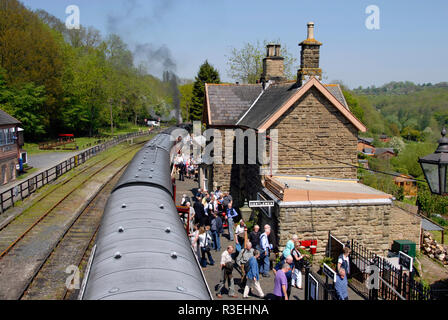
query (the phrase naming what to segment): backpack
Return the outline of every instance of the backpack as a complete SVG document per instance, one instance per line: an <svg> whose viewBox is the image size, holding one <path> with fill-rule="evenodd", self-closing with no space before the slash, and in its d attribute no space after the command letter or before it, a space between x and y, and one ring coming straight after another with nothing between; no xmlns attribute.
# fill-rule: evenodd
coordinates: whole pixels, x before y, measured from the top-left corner
<svg viewBox="0 0 448 320"><path fill-rule="evenodd" d="M250 270L249 261L247 261L244 265L244 270L246 275Z"/></svg>

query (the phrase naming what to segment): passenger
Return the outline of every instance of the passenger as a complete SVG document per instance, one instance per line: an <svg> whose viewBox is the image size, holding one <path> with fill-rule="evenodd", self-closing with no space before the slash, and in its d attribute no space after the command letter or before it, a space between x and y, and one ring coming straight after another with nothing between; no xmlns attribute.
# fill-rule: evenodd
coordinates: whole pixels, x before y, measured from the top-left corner
<svg viewBox="0 0 448 320"><path fill-rule="evenodd" d="M284 263L281 268L276 273L275 279L274 282L274 289L273 293L275 297L275 300L289 300L287 292L287 288L288 286L286 274L290 270L290 266L288 263Z"/></svg>
<svg viewBox="0 0 448 320"><path fill-rule="evenodd" d="M204 269L207 265L207 260L205 257L206 253L209 261L209 263L212 267L214 265L214 261L212 257L210 252L211 250L211 243L212 239L210 235L208 229L207 231L205 227L201 226L199 230L199 243L201 254L201 265Z"/></svg>
<svg viewBox="0 0 448 320"><path fill-rule="evenodd" d="M193 229L193 233L192 231L189 235L192 247L195 254L198 260L200 256L198 243L199 235L199 226L198 224L194 224Z"/></svg>
<svg viewBox="0 0 448 320"><path fill-rule="evenodd" d="M204 223L205 218L205 214L204 207L201 202L200 197L197 197L193 207L194 207L195 213L195 223L199 223L200 226L206 225Z"/></svg>
<svg viewBox="0 0 448 320"><path fill-rule="evenodd" d="M260 237L261 233L260 234L260 229L259 225L255 225L253 229L254 230L250 232L249 236L249 240L252 244L252 247L260 251L260 244L259 246L260 241Z"/></svg>
<svg viewBox="0 0 448 320"><path fill-rule="evenodd" d="M223 200L222 202L224 211L228 212L227 211L228 207L229 207L229 205L233 200L232 196L228 193L226 193L228 192L224 193Z"/></svg>
<svg viewBox="0 0 448 320"><path fill-rule="evenodd" d="M238 215L238 214L234 208L232 207L232 203L230 203L228 204L228 208L226 211L227 220L228 224L229 238L230 241L234 241L234 220Z"/></svg>
<svg viewBox="0 0 448 320"><path fill-rule="evenodd" d="M339 273L336 278L335 289L338 300L348 300L348 283L345 271L345 269L341 268Z"/></svg>
<svg viewBox="0 0 448 320"><path fill-rule="evenodd" d="M220 216L218 216L216 212L213 212L210 229L212 233L213 243L213 249L216 251L220 251L221 249L220 237L223 232L223 227L222 220Z"/></svg>
<svg viewBox="0 0 448 320"><path fill-rule="evenodd" d="M243 219L241 219L239 224L237 226L235 231L235 235L236 251L239 252L244 248L245 236L247 229L246 225L244 223Z"/></svg>
<svg viewBox="0 0 448 320"><path fill-rule="evenodd" d="M297 235L293 235L292 240L289 240L286 245L285 249L283 251L282 256L282 260L284 260L287 256L291 255L291 251L293 250L295 246L295 242L298 241L298 237Z"/></svg>
<svg viewBox="0 0 448 320"><path fill-rule="evenodd" d="M276 273L282 268L284 263L286 263L290 266L289 270L285 273L287 280L287 295L288 299L291 293L291 288L292 278L295 267L293 258L290 254L284 261L280 261L273 269L274 274L278 274Z"/></svg>
<svg viewBox="0 0 448 320"><path fill-rule="evenodd" d="M349 255L351 251L352 250L348 247L344 247L343 249L343 253L339 256L338 260L337 269L338 274L342 268L343 269L344 269L346 277L347 276L350 274L350 264Z"/></svg>
<svg viewBox="0 0 448 320"><path fill-rule="evenodd" d="M258 250L254 250L253 255L248 261L247 265L248 265L246 276L247 280L246 284L244 289L243 298L248 298L249 291L252 290L253 294L255 292L262 299L264 298L264 294L261 288L259 281L259 269L257 260L261 254Z"/></svg>
<svg viewBox="0 0 448 320"><path fill-rule="evenodd" d="M231 256L234 251L233 246L228 246L226 251L223 252L221 256L221 270L222 274L221 279L216 291L217 298L223 298L221 293L225 285L227 279L229 288L229 296L235 298L239 297L235 294L233 274L233 266L234 262Z"/></svg>
<svg viewBox="0 0 448 320"><path fill-rule="evenodd" d="M236 259L236 263L238 266L240 270L242 276L241 283L241 287L244 288L246 281L246 273L248 265L247 264L250 258L254 256L254 249L252 248L252 244L248 241L245 248L241 250L237 258Z"/></svg>
<svg viewBox="0 0 448 320"><path fill-rule="evenodd" d="M300 253L300 243L301 242L297 241L295 243L295 247L291 252L294 262L294 269L292 277L291 286L294 287L294 286L299 289L302 289L302 275L301 271L303 267L303 261L304 257L305 256Z"/></svg>
<svg viewBox="0 0 448 320"><path fill-rule="evenodd" d="M264 230L265 231L260 237L260 245L261 251L260 260L261 264L260 271L262 273L263 277L270 277L269 273L270 269L270 262L269 258L270 254L270 250L272 250L273 246L273 245L269 243L269 236L271 232L271 228L269 225L265 225Z"/></svg>
<svg viewBox="0 0 448 320"><path fill-rule="evenodd" d="M189 218L190 234L193 230L193 228L195 217L195 211L193 207L191 207L191 203L189 202L187 202L186 205L189 209Z"/></svg>

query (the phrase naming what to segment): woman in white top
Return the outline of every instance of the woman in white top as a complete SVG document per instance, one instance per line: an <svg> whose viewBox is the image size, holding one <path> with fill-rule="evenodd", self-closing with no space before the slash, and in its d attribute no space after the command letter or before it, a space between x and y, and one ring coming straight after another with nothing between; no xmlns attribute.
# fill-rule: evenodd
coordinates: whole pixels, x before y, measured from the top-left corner
<svg viewBox="0 0 448 320"><path fill-rule="evenodd" d="M207 259L205 258L205 254L207 254L208 260L210 265L214 265L214 261L212 257L210 252L211 250L211 244L212 238L209 232L202 225L199 230L199 243L201 254L201 265L204 269L207 265ZM209 229L209 226L206 227Z"/></svg>
<svg viewBox="0 0 448 320"><path fill-rule="evenodd" d="M199 234L198 226L197 224L193 226L194 231L189 234L190 239L193 250L195 253L198 259L199 259L200 254L199 253L199 248L198 244Z"/></svg>

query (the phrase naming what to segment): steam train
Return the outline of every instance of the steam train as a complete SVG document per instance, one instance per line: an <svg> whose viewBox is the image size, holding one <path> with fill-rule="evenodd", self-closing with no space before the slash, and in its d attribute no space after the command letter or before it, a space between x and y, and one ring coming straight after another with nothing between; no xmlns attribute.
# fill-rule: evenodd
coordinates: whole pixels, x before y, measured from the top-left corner
<svg viewBox="0 0 448 320"><path fill-rule="evenodd" d="M200 266L191 247L190 242L179 216L173 198L175 197L171 175L173 166L174 157L181 147L182 139L172 139L178 126L169 128L156 136L137 153L114 188L107 202L95 245L92 251L87 267L79 298L85 300L211 300L212 296L208 287ZM184 129L191 129L183 125L179 126Z"/></svg>

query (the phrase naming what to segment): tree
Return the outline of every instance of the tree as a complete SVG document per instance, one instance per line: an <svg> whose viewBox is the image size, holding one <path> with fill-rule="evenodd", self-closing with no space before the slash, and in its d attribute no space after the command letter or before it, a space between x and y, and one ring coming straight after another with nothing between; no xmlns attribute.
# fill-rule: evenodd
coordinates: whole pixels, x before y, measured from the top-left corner
<svg viewBox="0 0 448 320"><path fill-rule="evenodd" d="M218 71L214 69L214 67L208 63L207 59L200 67L198 74L195 78L195 83L194 81L192 96L190 112L190 120L192 121L197 120L202 121L202 110L204 105L205 89L205 83L220 83L220 77Z"/></svg>
<svg viewBox="0 0 448 320"><path fill-rule="evenodd" d="M265 40L262 45L258 40L255 44L249 43L245 43L241 49L233 48L229 56L227 56L228 74L233 79L238 80L244 83L256 83L256 81L260 79L263 69L263 59L266 55L266 46L269 42ZM281 55L284 59L284 73L286 78L291 79L295 77L296 68L294 66L296 63L297 59L292 56L287 50L286 46L282 45ZM279 41L275 41L274 42L279 43Z"/></svg>
<svg viewBox="0 0 448 320"><path fill-rule="evenodd" d="M180 96L181 94L180 101L180 105L182 117L184 121L189 122L190 110L192 104L193 90L194 83L188 83L180 86L179 85Z"/></svg>
<svg viewBox="0 0 448 320"><path fill-rule="evenodd" d="M24 133L27 140L35 141L45 133L43 122L44 116L42 113L42 106L45 100L45 90L43 86L36 86L32 83L25 84L19 87L13 88L8 88L4 79L5 77L5 71L0 68L0 108L20 120L25 131Z"/></svg>
<svg viewBox="0 0 448 320"><path fill-rule="evenodd" d="M356 97L352 95L349 91L343 89L343 94L351 112L362 122L364 122L364 111L362 107L360 106L359 102Z"/></svg>

